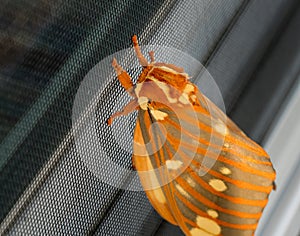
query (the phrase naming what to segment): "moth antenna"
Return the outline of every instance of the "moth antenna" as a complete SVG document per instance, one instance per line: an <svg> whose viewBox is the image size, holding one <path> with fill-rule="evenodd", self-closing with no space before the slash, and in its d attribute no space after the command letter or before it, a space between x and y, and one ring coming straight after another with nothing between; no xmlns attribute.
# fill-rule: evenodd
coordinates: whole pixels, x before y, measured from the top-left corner
<svg viewBox="0 0 300 236"><path fill-rule="evenodd" d="M136 54L139 61L142 66L145 67L148 65L148 62L144 56L141 52L140 47L138 43L137 37L135 34L132 38L132 40Z"/></svg>
<svg viewBox="0 0 300 236"><path fill-rule="evenodd" d="M118 63L116 59L117 58L113 58L112 63L112 65L116 72L117 76L121 75L123 71L123 69Z"/></svg>
<svg viewBox="0 0 300 236"><path fill-rule="evenodd" d="M155 62L155 60L154 51L150 51L149 54L151 61L151 63Z"/></svg>

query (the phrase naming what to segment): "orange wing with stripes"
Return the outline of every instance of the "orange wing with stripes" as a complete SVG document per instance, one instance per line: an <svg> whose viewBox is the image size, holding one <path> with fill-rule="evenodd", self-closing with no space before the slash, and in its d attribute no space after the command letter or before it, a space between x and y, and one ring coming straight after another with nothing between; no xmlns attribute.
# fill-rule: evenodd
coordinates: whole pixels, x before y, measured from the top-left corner
<svg viewBox="0 0 300 236"><path fill-rule="evenodd" d="M160 215L172 224L178 224L186 235L253 235L259 219L266 204L268 196L272 189L275 176L269 157L263 149L247 137L217 108L207 100L216 116L215 128L211 126L212 115L200 108L195 107L199 121L198 126L201 131L200 136L194 138L189 130L181 130L183 135L178 134L179 126L178 121L172 119L172 113L162 109L168 116L163 120L156 120L149 111L140 111L134 137L135 144L134 149L139 149L141 145L152 144L147 148L150 155L134 156L133 161L134 165L138 171L149 171L140 175L143 186L151 203ZM167 139L162 138L165 132L160 125L156 125L156 129L147 129L155 122L160 122L167 131ZM163 170L155 172L150 171L163 166L167 166ZM183 137L179 149L178 136ZM172 160L176 152L179 158ZM191 123L191 127L195 127L195 123ZM163 179L170 177L170 181ZM149 140L152 135L153 141ZM182 112L186 115L186 110Z"/></svg>
<svg viewBox="0 0 300 236"><path fill-rule="evenodd" d="M184 73L182 69L172 65L155 62L153 53L149 53L152 61L148 63L141 53L137 43L136 36L132 39L138 58L144 69L138 80L137 85L133 87L130 77L114 60L113 64L123 87L133 96L133 100L120 112L112 116L109 123L118 115L125 115L135 109L139 110L134 136L134 147L133 164L138 172L143 187L152 205L161 216L169 222L180 227L186 235L244 235L253 235L263 210L267 203L269 194L273 188L275 173L267 153L257 144L250 139L217 107L199 91L197 87L188 80L188 75Z"/></svg>

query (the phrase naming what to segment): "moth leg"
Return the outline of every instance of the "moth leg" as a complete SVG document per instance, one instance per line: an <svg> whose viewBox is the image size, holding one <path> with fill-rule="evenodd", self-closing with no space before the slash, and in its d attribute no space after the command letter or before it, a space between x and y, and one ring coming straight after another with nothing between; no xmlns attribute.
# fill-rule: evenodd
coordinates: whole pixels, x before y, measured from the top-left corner
<svg viewBox="0 0 300 236"><path fill-rule="evenodd" d="M136 97L135 93L134 92L134 86L132 80L130 76L118 63L116 59L117 58L113 58L112 63L112 65L116 72L118 78L121 84L125 89L131 96Z"/></svg>
<svg viewBox="0 0 300 236"><path fill-rule="evenodd" d="M149 54L151 61L151 63L154 63L155 62L154 51L150 51Z"/></svg>
<svg viewBox="0 0 300 236"><path fill-rule="evenodd" d="M128 104L126 104L122 111L119 111L110 116L111 117L107 120L107 124L110 125L112 124L113 120L117 117L124 115L124 116L129 114L130 113L138 109L139 108L139 104L137 99L135 99L131 100Z"/></svg>
<svg viewBox="0 0 300 236"><path fill-rule="evenodd" d="M132 40L136 54L139 61L142 66L145 67L148 65L148 62L141 52L138 42L137 37L135 34L132 38Z"/></svg>

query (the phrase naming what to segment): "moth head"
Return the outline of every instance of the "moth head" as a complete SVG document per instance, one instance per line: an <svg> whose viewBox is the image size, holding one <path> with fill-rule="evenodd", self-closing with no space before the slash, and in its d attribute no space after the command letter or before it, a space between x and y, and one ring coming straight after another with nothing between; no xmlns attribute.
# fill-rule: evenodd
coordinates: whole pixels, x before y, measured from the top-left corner
<svg viewBox="0 0 300 236"><path fill-rule="evenodd" d="M195 86L189 82L189 78L187 74L183 72L179 68L169 64L163 63L157 63L153 65L146 68L135 87L135 93L138 99L138 103L143 110L147 109L152 101L158 102L166 105L169 107L179 106L180 107L193 104L193 99L192 95L195 94L196 90Z"/></svg>
<svg viewBox="0 0 300 236"><path fill-rule="evenodd" d="M184 72L183 68L178 67L172 64L157 62L159 63L155 63L151 64L146 68L145 67L143 71L139 78L137 83L140 83L146 81L157 81L165 83L169 85L170 86L172 86L178 90L182 90L185 86L189 79L189 78L188 74Z"/></svg>

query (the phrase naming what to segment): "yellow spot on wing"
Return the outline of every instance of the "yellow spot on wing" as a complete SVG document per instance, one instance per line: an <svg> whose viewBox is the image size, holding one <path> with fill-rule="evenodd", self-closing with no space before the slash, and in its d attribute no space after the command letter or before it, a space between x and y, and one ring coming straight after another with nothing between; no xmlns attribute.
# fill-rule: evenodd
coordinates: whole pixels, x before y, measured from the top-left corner
<svg viewBox="0 0 300 236"><path fill-rule="evenodd" d="M223 181L219 179L212 179L209 181L209 185L215 189L217 191L222 192L226 190L227 188L227 187Z"/></svg>
<svg viewBox="0 0 300 236"><path fill-rule="evenodd" d="M193 102L196 102L197 100L197 96L195 95L191 95L190 97Z"/></svg>
<svg viewBox="0 0 300 236"><path fill-rule="evenodd" d="M188 175L187 180L187 181L191 187L195 187L196 185L195 181L190 177Z"/></svg>
<svg viewBox="0 0 300 236"><path fill-rule="evenodd" d="M226 148L230 148L230 144L228 143L224 143L223 147L224 146Z"/></svg>
<svg viewBox="0 0 300 236"><path fill-rule="evenodd" d="M184 93L190 94L189 93L194 91L195 89L193 85L188 83L188 85L187 83L184 89Z"/></svg>
<svg viewBox="0 0 300 236"><path fill-rule="evenodd" d="M196 221L197 225L201 228L203 229L207 232L214 235L219 235L221 232L221 227L213 220L205 217L199 216L197 216Z"/></svg>
<svg viewBox="0 0 300 236"><path fill-rule="evenodd" d="M183 164L181 161L177 160L167 160L166 163L167 168L171 170L176 170L180 168Z"/></svg>
<svg viewBox="0 0 300 236"><path fill-rule="evenodd" d="M193 236L212 236L212 234L210 234L200 229L196 228L192 228L190 231L190 235Z"/></svg>
<svg viewBox="0 0 300 236"><path fill-rule="evenodd" d="M207 209L207 214L213 218L217 218L218 216L218 212L214 211L216 210L209 209L208 211Z"/></svg>
<svg viewBox="0 0 300 236"><path fill-rule="evenodd" d="M168 115L167 113L157 110L151 109L150 111L153 116L156 120L164 120Z"/></svg>
<svg viewBox="0 0 300 236"><path fill-rule="evenodd" d="M217 132L218 132L223 135L224 135L228 134L228 130L226 126L223 122L219 121L221 122L219 122L216 124L214 126Z"/></svg>
<svg viewBox="0 0 300 236"><path fill-rule="evenodd" d="M220 170L221 173L225 175L227 175L231 174L231 170L229 168L225 167L221 167Z"/></svg>
<svg viewBox="0 0 300 236"><path fill-rule="evenodd" d="M176 189L184 196L187 198L190 198L190 196L179 184L175 184Z"/></svg>

